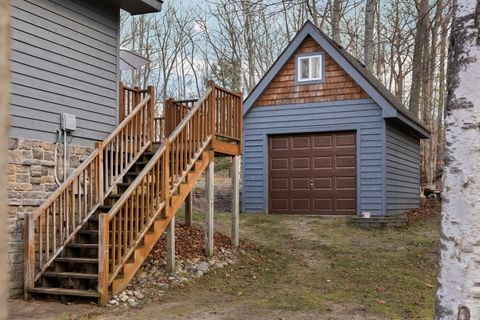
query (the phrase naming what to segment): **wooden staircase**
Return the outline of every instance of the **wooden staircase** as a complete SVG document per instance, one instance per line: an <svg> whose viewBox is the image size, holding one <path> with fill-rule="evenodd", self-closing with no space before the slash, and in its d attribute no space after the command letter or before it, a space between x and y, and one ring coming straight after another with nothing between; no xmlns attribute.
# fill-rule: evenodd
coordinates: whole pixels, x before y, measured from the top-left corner
<svg viewBox="0 0 480 320"><path fill-rule="evenodd" d="M100 305L105 304L109 296L125 289L209 164L218 153L234 156L241 153L242 121L242 95L216 87L213 82L209 82L209 88L200 100L165 101L165 117L154 117L153 89L126 88L121 85L120 114L121 123L109 137L96 145L96 149L54 193L32 214L27 216L25 230L25 298L35 295L71 296L98 299Z"/></svg>

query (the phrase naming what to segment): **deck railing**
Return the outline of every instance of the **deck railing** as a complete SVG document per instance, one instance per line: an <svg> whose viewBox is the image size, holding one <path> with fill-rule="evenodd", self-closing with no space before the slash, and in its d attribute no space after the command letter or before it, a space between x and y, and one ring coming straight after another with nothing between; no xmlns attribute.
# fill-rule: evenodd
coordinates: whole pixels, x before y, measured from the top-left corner
<svg viewBox="0 0 480 320"><path fill-rule="evenodd" d="M155 117L154 120L154 142L159 143L163 142L165 138L165 117L163 116L159 116L161 117Z"/></svg>
<svg viewBox="0 0 480 320"><path fill-rule="evenodd" d="M167 99L164 104L165 129L165 136L170 136L170 135L185 117L188 113L190 109L194 106L198 99L183 100L179 100Z"/></svg>
<svg viewBox="0 0 480 320"><path fill-rule="evenodd" d="M121 271L156 220L160 218L168 218L170 202L195 165L198 160L206 150L214 137L217 129L235 138L241 136L241 119L237 116L242 112L234 108L241 108L241 97L237 105L239 96L228 91L221 89L210 83L207 91L202 98L195 103L181 121L156 152L154 156L108 213L100 215L99 238L99 293L103 300L108 297L111 285ZM224 110L232 120L225 120L221 111L220 127L216 121L219 109ZM227 100L228 106L222 106ZM217 99L218 94L221 98Z"/></svg>
<svg viewBox="0 0 480 320"><path fill-rule="evenodd" d="M76 234L102 203L111 191L113 187L124 175L138 158L152 143L154 136L153 120L154 116L154 102L153 87L149 87L146 94L141 94L133 100L137 105L132 109L124 104L125 110L130 110L118 127L102 143L97 143L96 148L82 163L35 212L26 216L24 240L25 246L25 275L24 280L25 293L28 288L34 287L35 282L48 267L68 243L73 240ZM132 91L132 88L124 88L123 92ZM137 100L140 96L142 100Z"/></svg>
<svg viewBox="0 0 480 320"><path fill-rule="evenodd" d="M119 120L120 122L132 112L136 107L149 93L148 89L141 89L138 87L126 87L121 80L119 91L120 95L119 104L120 105L119 112Z"/></svg>

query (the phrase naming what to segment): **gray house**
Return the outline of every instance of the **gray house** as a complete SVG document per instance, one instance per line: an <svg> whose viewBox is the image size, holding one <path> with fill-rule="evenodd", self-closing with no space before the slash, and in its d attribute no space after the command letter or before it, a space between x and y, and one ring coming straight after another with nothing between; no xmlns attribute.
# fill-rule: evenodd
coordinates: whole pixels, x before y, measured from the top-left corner
<svg viewBox="0 0 480 320"><path fill-rule="evenodd" d="M314 26L311 22L307 22L298 33L244 102L243 197L243 212L252 212L351 215L368 212L375 216L386 216L419 206L420 182L420 140L431 137L429 131L358 61Z"/></svg>
<svg viewBox="0 0 480 320"><path fill-rule="evenodd" d="M11 277L10 286L12 295L23 291L23 228L25 215L34 211L58 186L57 174L62 176L63 148L57 145L62 114L68 114L68 120L76 119L76 126L69 122L66 156L67 172L76 167L91 151L96 141L101 141L113 131L119 120L119 83L120 79L119 60L120 9L134 15L161 11L162 0L11 0L11 98L10 102L11 122L8 173L8 196L9 214L8 218L10 270Z"/></svg>

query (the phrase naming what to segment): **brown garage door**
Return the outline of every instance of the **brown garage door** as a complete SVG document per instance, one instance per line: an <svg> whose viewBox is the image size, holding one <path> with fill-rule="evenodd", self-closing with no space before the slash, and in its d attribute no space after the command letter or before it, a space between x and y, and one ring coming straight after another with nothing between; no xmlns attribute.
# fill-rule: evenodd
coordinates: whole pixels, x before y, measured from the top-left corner
<svg viewBox="0 0 480 320"><path fill-rule="evenodd" d="M270 136L269 141L269 213L328 214L356 214L356 141L355 132L338 132L336 133L322 133Z"/></svg>

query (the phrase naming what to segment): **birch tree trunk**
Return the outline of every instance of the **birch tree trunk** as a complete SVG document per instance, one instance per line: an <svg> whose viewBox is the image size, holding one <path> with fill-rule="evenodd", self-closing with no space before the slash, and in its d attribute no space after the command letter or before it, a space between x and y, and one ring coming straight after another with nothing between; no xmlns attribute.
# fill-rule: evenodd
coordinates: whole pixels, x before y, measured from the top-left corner
<svg viewBox="0 0 480 320"><path fill-rule="evenodd" d="M367 68L372 71L373 60L374 54L374 40L373 42L374 30L376 0L366 0L365 17L365 21L364 44L364 62Z"/></svg>
<svg viewBox="0 0 480 320"><path fill-rule="evenodd" d="M445 156L445 176L444 185L445 199L442 211L442 226L440 252L440 267L439 284L437 292L436 319L480 319L480 238L480 108L480 93L479 89L480 57L478 13L480 0L455 0L450 49L450 58L448 70L448 90L445 126L446 137Z"/></svg>
<svg viewBox="0 0 480 320"><path fill-rule="evenodd" d="M9 122L9 94L10 78L9 73L10 68L9 64L10 44L10 23L10 0L0 1L0 151L0 185L7 186L7 158ZM6 303L8 292L8 258L7 254L8 250L7 232L6 227L7 223L7 188L3 187L0 190L0 227L0 320L7 319L7 308Z"/></svg>

